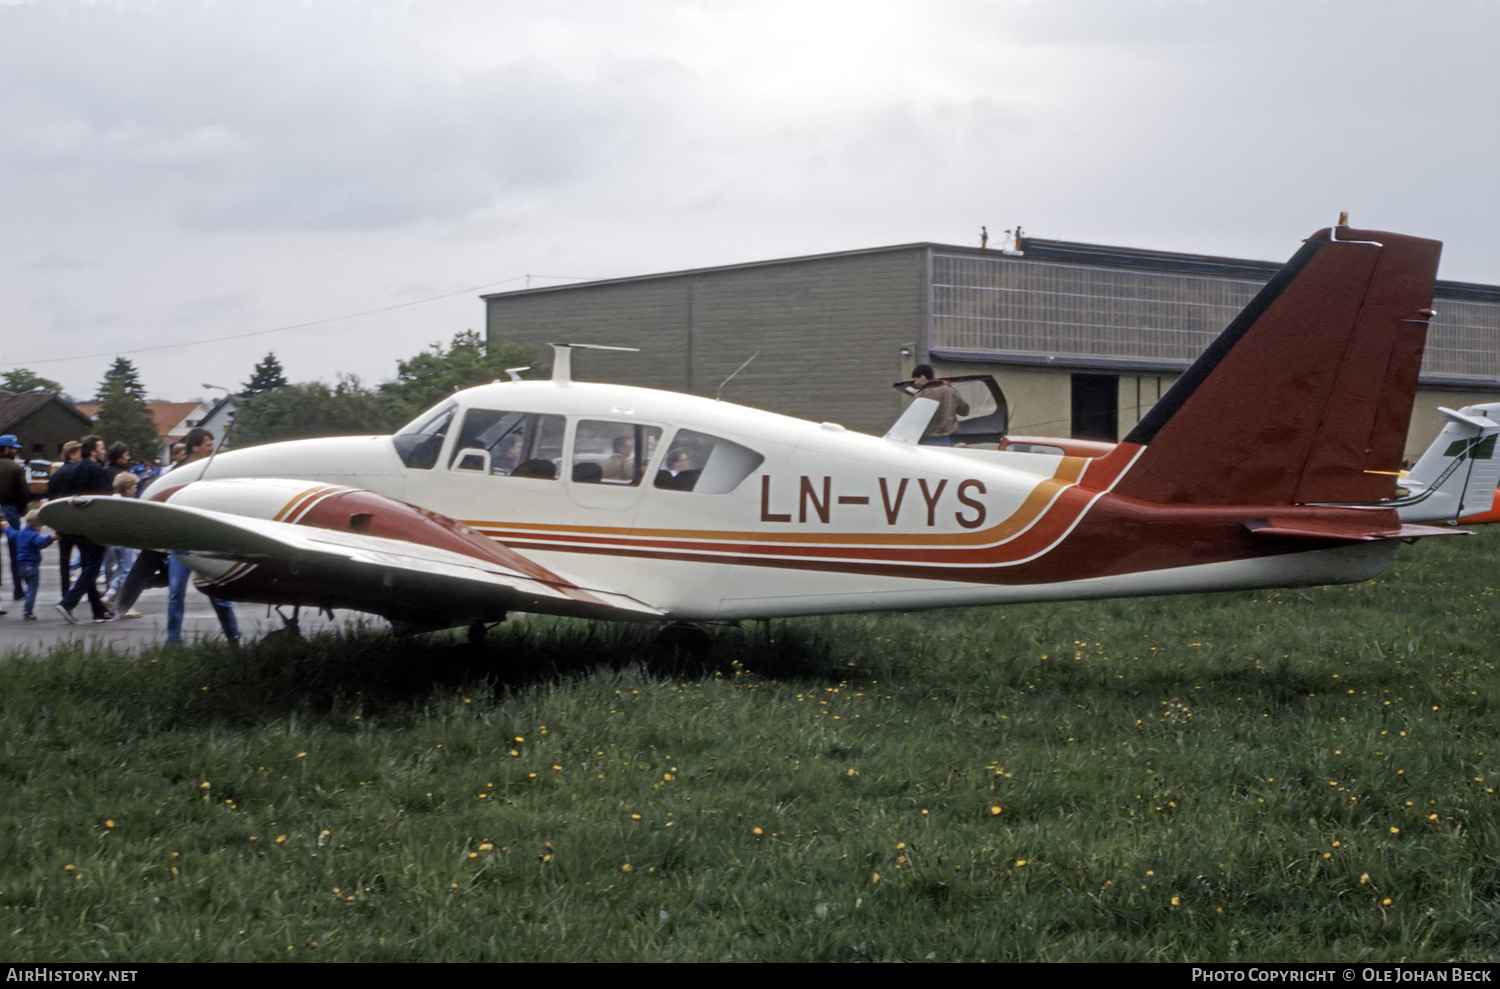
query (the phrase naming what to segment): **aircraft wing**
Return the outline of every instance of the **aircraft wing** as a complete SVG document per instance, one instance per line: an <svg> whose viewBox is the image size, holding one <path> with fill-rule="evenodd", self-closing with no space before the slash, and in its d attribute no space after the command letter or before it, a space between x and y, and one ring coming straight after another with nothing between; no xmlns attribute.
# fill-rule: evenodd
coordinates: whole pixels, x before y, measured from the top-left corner
<svg viewBox="0 0 1500 989"><path fill-rule="evenodd" d="M195 571L200 590L226 600L359 610L426 627L442 627L501 620L511 610L595 618L649 620L663 616L664 611L613 589L583 586L495 543L486 557L407 539L284 522L161 502L100 496L52 501L41 509L41 519L57 531L112 545L178 552Z"/></svg>

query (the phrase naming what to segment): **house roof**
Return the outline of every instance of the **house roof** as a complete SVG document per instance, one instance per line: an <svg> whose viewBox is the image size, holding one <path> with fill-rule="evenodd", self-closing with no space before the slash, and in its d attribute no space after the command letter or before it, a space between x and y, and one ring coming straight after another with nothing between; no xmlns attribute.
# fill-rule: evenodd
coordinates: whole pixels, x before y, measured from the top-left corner
<svg viewBox="0 0 1500 989"><path fill-rule="evenodd" d="M56 402L67 409L76 411L75 407L62 400L54 393L31 392L20 394L0 394L0 433L15 432L13 425L21 422L40 408L52 402Z"/></svg>
<svg viewBox="0 0 1500 989"><path fill-rule="evenodd" d="M185 431L178 431L178 428L188 416L201 406L202 402L172 402L148 401L144 404L153 417L157 433L168 443L185 436ZM99 404L79 404L75 408L92 422L98 416Z"/></svg>

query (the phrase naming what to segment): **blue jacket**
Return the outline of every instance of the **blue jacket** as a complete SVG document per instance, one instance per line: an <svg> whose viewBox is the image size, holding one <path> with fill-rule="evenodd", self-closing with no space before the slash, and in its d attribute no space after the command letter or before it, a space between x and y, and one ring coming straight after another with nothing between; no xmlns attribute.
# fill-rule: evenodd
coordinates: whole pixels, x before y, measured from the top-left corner
<svg viewBox="0 0 1500 989"><path fill-rule="evenodd" d="M28 527L23 529L7 528L4 533L10 541L15 561L18 565L40 564L42 550L53 542L55 537L40 530Z"/></svg>

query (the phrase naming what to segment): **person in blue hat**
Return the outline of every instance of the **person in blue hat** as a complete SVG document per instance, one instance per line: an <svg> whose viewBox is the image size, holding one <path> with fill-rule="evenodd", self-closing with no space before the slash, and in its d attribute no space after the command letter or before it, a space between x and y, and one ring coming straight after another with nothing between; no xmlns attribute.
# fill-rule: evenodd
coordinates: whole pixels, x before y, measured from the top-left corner
<svg viewBox="0 0 1500 989"><path fill-rule="evenodd" d="M22 528L21 520L29 504L30 499L29 480L26 469L17 458L21 448L21 443L15 434L0 435L0 514L11 527L18 530ZM9 553L14 599L21 600L24 596L21 568L13 545Z"/></svg>

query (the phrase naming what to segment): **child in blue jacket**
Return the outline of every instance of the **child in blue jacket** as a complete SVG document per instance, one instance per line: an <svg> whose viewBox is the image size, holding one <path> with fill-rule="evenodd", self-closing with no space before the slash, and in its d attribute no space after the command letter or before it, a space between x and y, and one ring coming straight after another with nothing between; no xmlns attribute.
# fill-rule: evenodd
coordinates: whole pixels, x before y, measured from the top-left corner
<svg viewBox="0 0 1500 989"><path fill-rule="evenodd" d="M55 536L43 532L37 513L34 509L25 516L26 528L18 530L9 526L3 519L0 524L11 544L11 552L25 587L24 608L24 620L36 620L34 608L39 586L39 578L42 550L55 541Z"/></svg>

